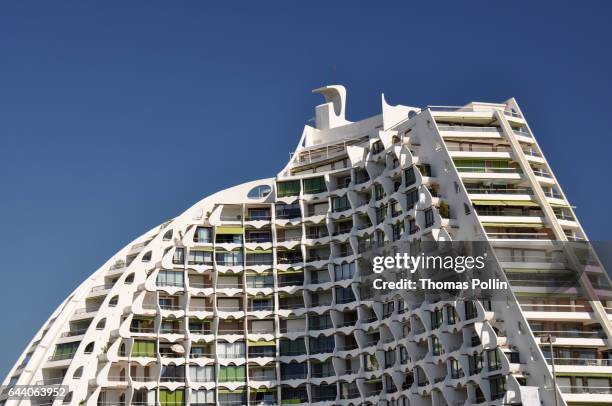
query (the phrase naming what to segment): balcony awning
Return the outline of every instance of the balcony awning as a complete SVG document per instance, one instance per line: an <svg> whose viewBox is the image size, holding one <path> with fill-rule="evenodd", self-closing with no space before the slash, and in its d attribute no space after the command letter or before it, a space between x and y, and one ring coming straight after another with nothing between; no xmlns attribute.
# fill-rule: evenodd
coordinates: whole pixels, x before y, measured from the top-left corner
<svg viewBox="0 0 612 406"><path fill-rule="evenodd" d="M570 207L575 208L575 206L570 206L569 204L563 203L562 204L558 203L551 203L549 204L553 207L569 208Z"/></svg>
<svg viewBox="0 0 612 406"><path fill-rule="evenodd" d="M303 273L303 270L300 269L298 270L291 268L286 269L288 270L279 270L276 272L280 275L292 274L296 274Z"/></svg>
<svg viewBox="0 0 612 406"><path fill-rule="evenodd" d="M211 252L213 251L213 247L211 246L209 247L199 247L195 249L190 249L190 252Z"/></svg>
<svg viewBox="0 0 612 406"><path fill-rule="evenodd" d="M247 254L270 254L274 251L271 249L264 250L258 249L248 249L246 250Z"/></svg>
<svg viewBox="0 0 612 406"><path fill-rule="evenodd" d="M267 270L260 273L253 271L248 271L246 272L246 276L250 277L257 276L272 276L273 274L273 272L269 270Z"/></svg>
<svg viewBox="0 0 612 406"><path fill-rule="evenodd" d="M479 205L502 206L524 206L535 207L540 205L532 201L526 200L474 200L471 202L475 205Z"/></svg>
<svg viewBox="0 0 612 406"><path fill-rule="evenodd" d="M243 234L244 232L244 228L239 226L220 226L215 229L216 234L233 234L231 235L238 234Z"/></svg>
<svg viewBox="0 0 612 406"><path fill-rule="evenodd" d="M248 343L248 347L270 346L275 346L275 342L273 341L255 341L249 340Z"/></svg>

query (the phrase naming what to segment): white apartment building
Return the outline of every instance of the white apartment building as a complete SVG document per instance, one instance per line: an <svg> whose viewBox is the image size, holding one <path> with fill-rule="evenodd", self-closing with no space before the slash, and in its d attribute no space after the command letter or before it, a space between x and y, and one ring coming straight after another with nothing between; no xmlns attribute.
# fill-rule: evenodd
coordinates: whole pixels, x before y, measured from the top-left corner
<svg viewBox="0 0 612 406"><path fill-rule="evenodd" d="M456 406L461 405L612 405L611 292L607 275L598 263L590 264L573 285L575 258L559 243L587 239L514 98L502 103L473 102L459 107L427 107L391 106L382 97L381 114L354 123L345 119L346 92L343 86L329 86L314 90L324 96L326 102L316 107L316 126L307 125L286 167L275 177L242 184L204 198L182 214L149 231L115 254L61 304L31 341L2 384L7 385L67 385L67 398L0 399L1 406L42 405L312 405ZM419 301L403 290L384 301L375 299L362 279L371 273L371 264L361 256L368 246L427 240L446 241L488 241L512 288L490 301ZM551 337L552 345L541 339Z"/></svg>

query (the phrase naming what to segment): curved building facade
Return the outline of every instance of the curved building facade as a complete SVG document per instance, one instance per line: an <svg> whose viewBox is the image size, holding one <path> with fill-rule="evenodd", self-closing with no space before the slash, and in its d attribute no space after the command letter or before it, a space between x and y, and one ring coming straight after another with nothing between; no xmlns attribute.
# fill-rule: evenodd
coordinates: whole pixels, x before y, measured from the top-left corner
<svg viewBox="0 0 612 406"><path fill-rule="evenodd" d="M611 388L609 279L596 263L572 286L551 290L572 271L562 246L552 243L587 239L514 99L501 103L470 103L464 106L419 108L388 104L382 97L381 114L354 123L345 119L346 91L341 85L315 89L326 98L316 109L316 126L307 126L288 164L277 176L236 186L206 197L180 215L147 232L113 256L65 300L35 336L4 381L4 385L66 385L66 398L1 399L2 405L241 405L282 404L411 406L612 404ZM363 253L371 246L382 247L396 241L482 241L490 244L511 288L489 301L426 301L402 290L381 299L364 280L373 270Z"/></svg>

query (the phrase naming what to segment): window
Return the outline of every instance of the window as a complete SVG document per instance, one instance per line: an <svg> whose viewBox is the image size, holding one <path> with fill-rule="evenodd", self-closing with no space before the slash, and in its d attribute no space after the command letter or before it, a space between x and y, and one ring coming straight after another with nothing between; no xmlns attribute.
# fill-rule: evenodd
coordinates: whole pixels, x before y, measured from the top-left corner
<svg viewBox="0 0 612 406"><path fill-rule="evenodd" d="M462 205L464 205L464 209L465 215L469 215L471 214L471 210L469 205L465 203Z"/></svg>
<svg viewBox="0 0 612 406"><path fill-rule="evenodd" d="M227 382L246 381L246 369L245 365L239 366L229 365L231 366L219 366L219 382Z"/></svg>
<svg viewBox="0 0 612 406"><path fill-rule="evenodd" d="M425 215L425 226L426 228L430 227L434 225L434 218L433 209L431 208L427 209L426 209L424 213Z"/></svg>
<svg viewBox="0 0 612 406"><path fill-rule="evenodd" d="M384 149L384 147L381 141L379 139L372 144L372 154L377 154L383 151Z"/></svg>
<svg viewBox="0 0 612 406"><path fill-rule="evenodd" d="M176 248L176 249L173 255L173 264L184 264L184 248Z"/></svg>
<svg viewBox="0 0 612 406"><path fill-rule="evenodd" d="M293 180L295 181L277 182L277 193L278 197L297 196L300 192L300 180Z"/></svg>
<svg viewBox="0 0 612 406"><path fill-rule="evenodd" d="M403 233L404 229L404 221L400 221L392 225L392 235L393 241L396 241L400 239Z"/></svg>
<svg viewBox="0 0 612 406"><path fill-rule="evenodd" d="M466 301L465 304L465 310L466 318L467 320L475 318L477 315L477 310L474 302L472 301Z"/></svg>
<svg viewBox="0 0 612 406"><path fill-rule="evenodd" d="M394 302L392 301L384 303L383 304L383 319L388 317L392 315L394 310Z"/></svg>
<svg viewBox="0 0 612 406"><path fill-rule="evenodd" d="M335 281L345 280L353 278L355 267L355 262L350 263L336 264L334 267Z"/></svg>
<svg viewBox="0 0 612 406"><path fill-rule="evenodd" d="M327 313L323 315L311 315L308 320L309 324L309 329L314 330L321 330L326 329L333 328L333 326L330 315L331 314Z"/></svg>
<svg viewBox="0 0 612 406"><path fill-rule="evenodd" d="M174 391L171 391L167 389L160 389L159 394L159 402L161 406L178 406L184 404L184 389L178 389Z"/></svg>
<svg viewBox="0 0 612 406"><path fill-rule="evenodd" d="M215 371L214 366L210 365L211 366L201 366L189 365L189 371L190 379L195 382L215 382Z"/></svg>
<svg viewBox="0 0 612 406"><path fill-rule="evenodd" d="M400 362L402 365L407 364L410 358L407 350L403 345L401 345L399 346L400 356Z"/></svg>
<svg viewBox="0 0 612 406"><path fill-rule="evenodd" d="M246 277L246 281L247 287L253 288L272 287L274 283L274 279L273 274L248 274Z"/></svg>
<svg viewBox="0 0 612 406"><path fill-rule="evenodd" d="M457 321L457 314L455 308L452 306L447 306L446 309L446 315L447 323L448 325L452 325L456 323Z"/></svg>
<svg viewBox="0 0 612 406"><path fill-rule="evenodd" d="M438 337L436 336L432 336L431 338L432 350L432 354L435 356L439 356L444 353L444 350L440 341Z"/></svg>
<svg viewBox="0 0 612 406"><path fill-rule="evenodd" d="M347 194L343 196L339 197L333 197L332 200L332 208L334 212L341 212L350 209L350 205Z"/></svg>
<svg viewBox="0 0 612 406"><path fill-rule="evenodd" d="M520 363L520 357L519 352L513 351L507 353L508 358L510 363Z"/></svg>
<svg viewBox="0 0 612 406"><path fill-rule="evenodd" d="M135 341L132 347L132 357L149 357L153 358L156 357L156 341L147 341L135 340Z"/></svg>
<svg viewBox="0 0 612 406"><path fill-rule="evenodd" d="M417 225L416 224L416 220L414 219L410 219L409 222L409 234L412 234L410 235L417 233L419 229Z"/></svg>
<svg viewBox="0 0 612 406"><path fill-rule="evenodd" d="M214 390L206 390L203 389L199 390L192 390L191 397L190 401L191 405L211 405L215 404L215 395Z"/></svg>
<svg viewBox="0 0 612 406"><path fill-rule="evenodd" d="M392 217L395 217L401 214L401 206L399 202L397 201L393 201L389 204L391 204L391 213Z"/></svg>
<svg viewBox="0 0 612 406"><path fill-rule="evenodd" d="M201 251L189 250L188 264L193 265L197 265L212 264L213 260L212 259L212 252L208 251Z"/></svg>
<svg viewBox="0 0 612 406"><path fill-rule="evenodd" d="M301 210L298 202L290 204L276 204L276 217L280 219L288 219L292 218L301 217Z"/></svg>
<svg viewBox="0 0 612 406"><path fill-rule="evenodd" d="M303 179L304 185L304 193L309 194L315 194L324 192L327 190L325 182L324 177L317 177L315 178Z"/></svg>
<svg viewBox="0 0 612 406"><path fill-rule="evenodd" d="M429 177L433 176L432 174L431 165L429 164L419 164L418 167L420 171L423 176Z"/></svg>
<svg viewBox="0 0 612 406"><path fill-rule="evenodd" d="M453 379L457 379L463 377L464 375L459 364L458 360L454 359L450 359L451 378Z"/></svg>
<svg viewBox="0 0 612 406"><path fill-rule="evenodd" d="M242 251L230 251L228 252L215 252L215 256L217 264L221 265L230 266L238 266L243 264Z"/></svg>
<svg viewBox="0 0 612 406"><path fill-rule="evenodd" d="M394 365L395 363L395 350L393 349L389 349L391 350L385 351L384 356L385 368L388 368Z"/></svg>
<svg viewBox="0 0 612 406"><path fill-rule="evenodd" d="M430 312L431 329L435 329L441 326L442 324L442 309L434 309L436 310Z"/></svg>
<svg viewBox="0 0 612 406"><path fill-rule="evenodd" d="M348 303L356 300L353 291L351 287L343 288L339 287L335 287L336 299L336 303L341 304Z"/></svg>
<svg viewBox="0 0 612 406"><path fill-rule="evenodd" d="M309 342L310 344L310 353L313 354L324 353L329 352L329 353L333 352L335 346L334 337L333 335L328 337L322 336L315 338L310 338Z"/></svg>
<svg viewBox="0 0 612 406"><path fill-rule="evenodd" d="M162 270L158 273L156 282L157 286L161 286L182 287L184 284L184 274L185 273L181 272Z"/></svg>
<svg viewBox="0 0 612 406"><path fill-rule="evenodd" d="M312 361L311 365L312 373L312 377L320 378L323 377L334 376L335 373L331 359L324 362L320 362Z"/></svg>
<svg viewBox="0 0 612 406"><path fill-rule="evenodd" d="M386 204L381 206L375 209L376 221L377 225L381 223L385 220L387 208Z"/></svg>
<svg viewBox="0 0 612 406"><path fill-rule="evenodd" d="M500 352L496 349L492 350L487 351L488 367L489 371L494 371L500 369L502 366L501 361L501 357Z"/></svg>
<svg viewBox="0 0 612 406"><path fill-rule="evenodd" d="M285 380L288 379L301 379L306 378L307 372L307 364L303 363L281 363L281 379Z"/></svg>
<svg viewBox="0 0 612 406"><path fill-rule="evenodd" d="M271 191L271 187L267 185L258 185L250 190L246 196L250 199L258 199L265 198Z"/></svg>
<svg viewBox="0 0 612 406"><path fill-rule="evenodd" d="M384 189L382 185L377 183L377 184L374 185L374 190L375 200L377 200L377 201L385 197L385 193Z"/></svg>
<svg viewBox="0 0 612 406"><path fill-rule="evenodd" d="M301 355L306 354L305 342L303 338L300 338L293 341L286 339L280 339L280 356Z"/></svg>
<svg viewBox="0 0 612 406"><path fill-rule="evenodd" d="M475 353L472 355L468 356L469 365L470 371L470 375L473 375L480 372L482 369L482 365L483 361L482 356L483 355Z"/></svg>
<svg viewBox="0 0 612 406"><path fill-rule="evenodd" d="M198 227L194 235L194 242L205 243L211 243L212 239L211 228L205 227Z"/></svg>
<svg viewBox="0 0 612 406"><path fill-rule="evenodd" d="M506 378L502 376L497 376L495 377L491 377L489 383L490 381L490 388L491 400L499 399L503 397L506 391Z"/></svg>
<svg viewBox="0 0 612 406"><path fill-rule="evenodd" d="M360 168L356 168L355 171L355 176L356 184L360 184L369 181L370 178L366 170Z"/></svg>
<svg viewBox="0 0 612 406"><path fill-rule="evenodd" d="M415 183L416 181L414 167L410 167L404 171L405 185L405 186L409 186Z"/></svg>
<svg viewBox="0 0 612 406"><path fill-rule="evenodd" d="M58 344L55 349L52 359L55 360L69 359L73 357L76 352L80 342L71 342L73 343Z"/></svg>
<svg viewBox="0 0 612 406"><path fill-rule="evenodd" d="M225 342L221 342L217 344L217 354L219 358L228 359L245 358L245 342L237 342L231 343Z"/></svg>
<svg viewBox="0 0 612 406"><path fill-rule="evenodd" d="M407 210L411 210L419 200L419 194L417 189L415 188L414 188L406 192L407 204Z"/></svg>

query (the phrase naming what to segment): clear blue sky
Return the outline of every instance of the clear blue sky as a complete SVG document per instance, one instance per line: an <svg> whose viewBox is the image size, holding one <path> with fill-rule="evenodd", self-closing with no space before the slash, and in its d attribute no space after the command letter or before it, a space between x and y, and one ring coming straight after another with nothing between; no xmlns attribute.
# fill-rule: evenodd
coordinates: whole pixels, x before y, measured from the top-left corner
<svg viewBox="0 0 612 406"><path fill-rule="evenodd" d="M0 5L0 199L2 273L0 371L2 378L49 313L83 280L118 249L144 231L183 211L197 200L217 190L249 180L275 175L283 166L320 98L309 90L336 81L348 87L348 118L355 120L379 113L381 91L390 102L413 105L460 104L473 100L498 101L516 97L591 239L606 239L611 226L609 212L601 209L611 201L610 172L612 37L611 2L589 2L586 8L575 2L450 2L429 7L425 2L216 2L120 1L48 2L6 1Z"/></svg>

